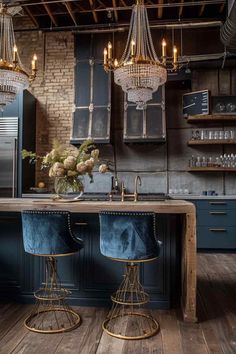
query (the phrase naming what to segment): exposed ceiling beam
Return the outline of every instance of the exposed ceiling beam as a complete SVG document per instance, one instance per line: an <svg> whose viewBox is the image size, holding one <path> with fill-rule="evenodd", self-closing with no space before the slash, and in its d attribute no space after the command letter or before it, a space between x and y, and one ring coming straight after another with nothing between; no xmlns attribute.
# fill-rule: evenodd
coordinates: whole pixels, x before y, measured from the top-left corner
<svg viewBox="0 0 236 354"><path fill-rule="evenodd" d="M162 18L163 14L163 7L158 7L158 14L157 15L159 19ZM164 0L158 0L158 5L159 5L163 4Z"/></svg>
<svg viewBox="0 0 236 354"><path fill-rule="evenodd" d="M118 22L118 12L115 10L114 11L115 21ZM116 8L116 0L112 0L112 4L114 8Z"/></svg>
<svg viewBox="0 0 236 354"><path fill-rule="evenodd" d="M55 26L58 26L57 22L50 9L47 3L43 0L41 0L46 11L51 20Z"/></svg>
<svg viewBox="0 0 236 354"><path fill-rule="evenodd" d="M94 0L89 0L90 5L92 12L95 23L98 23L98 18L97 14L94 10Z"/></svg>
<svg viewBox="0 0 236 354"><path fill-rule="evenodd" d="M206 5L204 4L202 5L201 6L201 7L199 11L199 16L202 16L204 12L205 8Z"/></svg>
<svg viewBox="0 0 236 354"><path fill-rule="evenodd" d="M196 0L192 1L188 0L188 1L181 2L182 0L177 1L179 2L167 2L169 3L164 2L161 4L151 4L150 2L144 6L148 9L149 9L161 7L162 8L173 8L181 6L186 7L196 7L204 5L208 5L225 4L227 0ZM93 8L93 10L86 10L80 12L82 13L87 13L92 11L96 12L113 11L115 10L120 11L124 11L131 10L133 9L133 5L129 5L125 6L117 6L116 8L112 7L98 8ZM51 0L53 2L58 0ZM88 1L93 2L93 0Z"/></svg>
<svg viewBox="0 0 236 354"><path fill-rule="evenodd" d="M182 5L179 7L179 18L181 18L183 13L183 6L184 0L181 0Z"/></svg>
<svg viewBox="0 0 236 354"><path fill-rule="evenodd" d="M67 10L75 25L77 26L77 23L76 18L71 8L71 7L70 3L65 2L64 5L65 5Z"/></svg>
<svg viewBox="0 0 236 354"><path fill-rule="evenodd" d="M39 24L35 17L34 17L32 13L28 8L29 7L25 6L24 9L25 12L37 28L39 27Z"/></svg>

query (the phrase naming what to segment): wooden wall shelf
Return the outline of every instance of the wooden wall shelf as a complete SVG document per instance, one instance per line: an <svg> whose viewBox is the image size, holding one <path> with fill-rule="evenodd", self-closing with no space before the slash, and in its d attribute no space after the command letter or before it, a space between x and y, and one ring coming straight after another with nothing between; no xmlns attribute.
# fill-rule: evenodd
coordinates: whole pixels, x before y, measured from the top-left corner
<svg viewBox="0 0 236 354"><path fill-rule="evenodd" d="M213 114L211 115L200 115L188 116L187 121L188 123L192 123L203 122L201 123L208 122L217 122L232 121L236 121L236 114Z"/></svg>
<svg viewBox="0 0 236 354"><path fill-rule="evenodd" d="M187 170L189 172L236 172L236 166L235 168L231 167L227 168L228 167L192 167Z"/></svg>
<svg viewBox="0 0 236 354"><path fill-rule="evenodd" d="M236 144L236 140L228 139L206 139L204 140L189 140L188 143L189 146L198 145L234 145Z"/></svg>

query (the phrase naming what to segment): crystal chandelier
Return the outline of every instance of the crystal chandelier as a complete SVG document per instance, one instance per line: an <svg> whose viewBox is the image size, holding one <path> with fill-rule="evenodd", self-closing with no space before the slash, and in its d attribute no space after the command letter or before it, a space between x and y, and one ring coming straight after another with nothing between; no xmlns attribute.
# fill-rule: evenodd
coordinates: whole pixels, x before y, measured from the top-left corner
<svg viewBox="0 0 236 354"><path fill-rule="evenodd" d="M17 50L15 39L13 26L12 17L22 9L19 7L15 7L7 8L1 2L0 13L0 28L1 32L0 37L0 107L2 108L15 100L17 94L21 91L29 87L29 82L36 77L37 67L36 69L37 58L35 54L31 63L32 66L30 75L24 68L21 63Z"/></svg>
<svg viewBox="0 0 236 354"><path fill-rule="evenodd" d="M152 95L158 88L166 82L167 78L167 71L165 66L166 60L166 56L163 56L162 62L160 62L156 54L153 43L149 26L147 12L143 0L136 0L136 3L133 8L131 18L128 37L125 49L120 60L113 59L112 54L112 45L109 41L108 47L104 49L104 69L107 71L114 71L114 82L121 86L123 91L127 93L128 102L129 101L136 103L138 109L143 109L148 101L152 99ZM165 52L165 47L162 42L162 53Z"/></svg>

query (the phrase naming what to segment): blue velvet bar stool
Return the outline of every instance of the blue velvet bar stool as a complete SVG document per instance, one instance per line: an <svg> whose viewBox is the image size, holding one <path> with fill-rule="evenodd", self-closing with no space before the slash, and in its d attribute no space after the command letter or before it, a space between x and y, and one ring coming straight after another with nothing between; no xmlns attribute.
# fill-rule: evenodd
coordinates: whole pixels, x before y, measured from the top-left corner
<svg viewBox="0 0 236 354"><path fill-rule="evenodd" d="M65 298L71 293L66 289L61 287L57 272L57 257L73 255L83 247L83 241L73 235L70 222L70 212L66 211L26 210L22 212L22 227L24 248L26 252L35 256L45 257L45 281L42 287L34 293L36 302L30 315L26 318L24 323L27 328L32 331L42 333L55 333L68 331L78 327L81 321L80 316L66 303Z"/></svg>
<svg viewBox="0 0 236 354"><path fill-rule="evenodd" d="M139 267L140 263L152 261L159 256L161 242L156 240L156 230L155 213L145 212L124 212L102 211L100 214L100 250L103 255L117 261L126 263L124 278L119 288L111 297L112 303L112 307L107 317L103 323L103 328L105 332L114 337L122 339L143 339L152 336L158 332L160 328L159 324L152 316L147 314L143 304L149 303L149 296L145 291L140 282L139 275Z"/></svg>

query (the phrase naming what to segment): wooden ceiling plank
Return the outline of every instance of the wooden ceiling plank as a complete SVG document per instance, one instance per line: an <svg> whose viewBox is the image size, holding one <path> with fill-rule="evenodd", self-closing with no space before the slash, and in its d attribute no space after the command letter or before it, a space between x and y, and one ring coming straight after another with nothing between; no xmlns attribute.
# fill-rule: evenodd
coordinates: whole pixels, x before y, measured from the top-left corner
<svg viewBox="0 0 236 354"><path fill-rule="evenodd" d="M163 8L164 7L160 6L158 8L158 14L157 15L159 19L161 19L163 15ZM158 0L158 5L162 5L164 2L164 0Z"/></svg>
<svg viewBox="0 0 236 354"><path fill-rule="evenodd" d="M179 18L181 18L183 14L183 6L184 5L180 6L179 11ZM184 3L184 0L181 0L181 3Z"/></svg>
<svg viewBox="0 0 236 354"><path fill-rule="evenodd" d="M72 10L70 3L66 2L64 4L69 14L75 25L76 27L77 25L77 23L76 18Z"/></svg>
<svg viewBox="0 0 236 354"><path fill-rule="evenodd" d="M46 3L42 0L41 0L46 11L51 20L55 26L58 26L57 22L50 9L47 3Z"/></svg>
<svg viewBox="0 0 236 354"><path fill-rule="evenodd" d="M27 6L24 6L24 11L25 11L27 15L31 20L34 24L36 28L39 28L39 24L35 17L34 17L32 13Z"/></svg>
<svg viewBox="0 0 236 354"><path fill-rule="evenodd" d="M206 5L204 4L202 5L201 6L201 7L199 11L199 16L202 16L204 12L205 8Z"/></svg>
<svg viewBox="0 0 236 354"><path fill-rule="evenodd" d="M92 12L95 23L98 23L98 18L97 14L94 10L94 0L89 0L90 5Z"/></svg>
<svg viewBox="0 0 236 354"><path fill-rule="evenodd" d="M115 21L118 22L118 14L117 10L114 10ZM116 0L112 0L112 4L115 9L116 7Z"/></svg>

